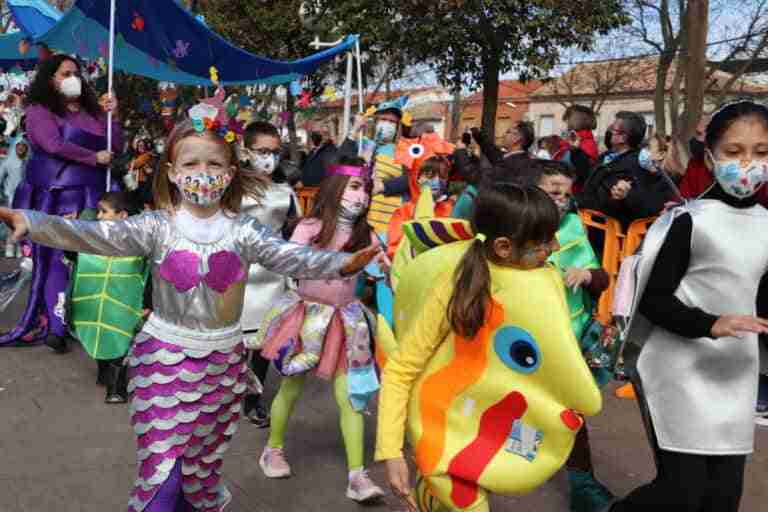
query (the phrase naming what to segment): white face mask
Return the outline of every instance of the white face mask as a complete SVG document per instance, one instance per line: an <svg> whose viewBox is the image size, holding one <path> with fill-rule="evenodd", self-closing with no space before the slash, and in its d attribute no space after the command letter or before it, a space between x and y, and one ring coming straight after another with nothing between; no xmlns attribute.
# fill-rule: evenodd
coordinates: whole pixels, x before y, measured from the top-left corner
<svg viewBox="0 0 768 512"><path fill-rule="evenodd" d="M397 132L397 125L390 121L380 121L376 123L375 133L375 137L377 141L384 142L389 142L393 141Z"/></svg>
<svg viewBox="0 0 768 512"><path fill-rule="evenodd" d="M741 160L716 160L712 157L714 161L714 166L713 173L717 181L726 193L739 199L743 199L753 196L762 185L768 181L768 161L756 160L752 160L742 167Z"/></svg>
<svg viewBox="0 0 768 512"><path fill-rule="evenodd" d="M642 148L638 155L638 162L641 167L651 173L655 174L659 169L659 165L652 157L651 152L646 148Z"/></svg>
<svg viewBox="0 0 768 512"><path fill-rule="evenodd" d="M279 164L280 158L279 156L271 153L265 154L261 154L253 151L249 151L248 154L249 161L252 169L263 173L269 175L273 173Z"/></svg>
<svg viewBox="0 0 768 512"><path fill-rule="evenodd" d="M62 95L68 98L79 98L82 93L82 82L80 78L76 76L69 76L60 83L59 89Z"/></svg>
<svg viewBox="0 0 768 512"><path fill-rule="evenodd" d="M354 224L359 218L365 214L369 204L369 195L363 190L357 191L346 191L342 197L339 210L339 216L338 221L342 224Z"/></svg>

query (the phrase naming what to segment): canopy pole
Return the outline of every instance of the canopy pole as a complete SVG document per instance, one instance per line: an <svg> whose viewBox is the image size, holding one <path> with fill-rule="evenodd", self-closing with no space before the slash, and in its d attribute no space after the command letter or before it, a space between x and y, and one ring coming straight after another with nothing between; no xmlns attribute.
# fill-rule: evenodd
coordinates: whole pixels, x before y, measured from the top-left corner
<svg viewBox="0 0 768 512"><path fill-rule="evenodd" d="M115 12L116 8L115 4L116 0L110 0L110 22L109 45L108 78L108 93L112 98L113 90L114 66L113 67L114 57L115 29ZM112 124L113 112L110 110L107 114L107 151L112 151ZM112 170L112 163L107 168L106 191L110 190Z"/></svg>
<svg viewBox="0 0 768 512"><path fill-rule="evenodd" d="M364 111L363 86L362 73L361 55L359 38L355 44L355 48L357 64L357 72L358 94L358 113L362 114Z"/></svg>
<svg viewBox="0 0 768 512"><path fill-rule="evenodd" d="M353 69L353 56L351 51L347 52L346 77L345 90L344 105L343 132L344 136L341 139L346 139L349 135L351 111L352 91Z"/></svg>

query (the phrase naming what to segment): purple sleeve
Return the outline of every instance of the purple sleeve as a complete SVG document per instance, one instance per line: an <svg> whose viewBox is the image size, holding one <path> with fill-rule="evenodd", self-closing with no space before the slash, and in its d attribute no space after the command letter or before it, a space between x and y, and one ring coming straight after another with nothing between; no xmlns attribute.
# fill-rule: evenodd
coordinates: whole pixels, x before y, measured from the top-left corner
<svg viewBox="0 0 768 512"><path fill-rule="evenodd" d="M113 131L112 150L115 155L119 155L123 152L124 144L124 136L121 122L117 119L113 119Z"/></svg>
<svg viewBox="0 0 768 512"><path fill-rule="evenodd" d="M43 107L35 105L26 109L26 121L27 133L32 143L49 153L61 158L78 162L92 166L97 166L96 152L90 150L69 142L62 137L56 116L51 112Z"/></svg>

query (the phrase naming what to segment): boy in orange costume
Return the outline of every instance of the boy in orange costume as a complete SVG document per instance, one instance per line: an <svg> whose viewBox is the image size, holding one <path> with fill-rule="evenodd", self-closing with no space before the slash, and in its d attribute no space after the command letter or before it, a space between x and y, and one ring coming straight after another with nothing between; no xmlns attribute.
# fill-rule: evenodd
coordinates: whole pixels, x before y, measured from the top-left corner
<svg viewBox="0 0 768 512"><path fill-rule="evenodd" d="M443 156L433 156L423 161L419 159L414 160L409 177L409 182L411 190L411 200L397 209L393 215L388 226L387 247L388 258L393 259L403 236L402 225L408 221L414 219L420 194L428 190L431 192L434 205L433 217L449 217L455 202L448 196L448 180L450 172L450 162Z"/></svg>

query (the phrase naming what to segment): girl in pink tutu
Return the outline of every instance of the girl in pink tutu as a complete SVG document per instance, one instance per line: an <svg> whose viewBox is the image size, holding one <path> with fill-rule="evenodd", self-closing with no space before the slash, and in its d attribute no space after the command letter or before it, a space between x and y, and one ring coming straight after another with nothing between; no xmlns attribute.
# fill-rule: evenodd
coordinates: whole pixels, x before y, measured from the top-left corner
<svg viewBox="0 0 768 512"><path fill-rule="evenodd" d="M313 370L321 378L333 381L334 393L340 413L340 423L346 451L349 471L346 496L361 503L383 496L382 490L372 482L364 468L364 425L362 412L379 386L372 350L371 330L375 327L375 319L356 296L357 279L300 280L297 291L288 291L265 317L263 326L255 337L251 348L260 348L262 356L272 361L283 377L279 391L272 404L269 442L258 462L268 478L286 478L292 473L283 451L286 429L293 409L303 390L308 373ZM379 241L366 219L370 201L371 182L365 161L354 158L344 163L331 167L321 185L313 211L295 227L291 241L322 249L356 251L365 248L379 248Z"/></svg>

